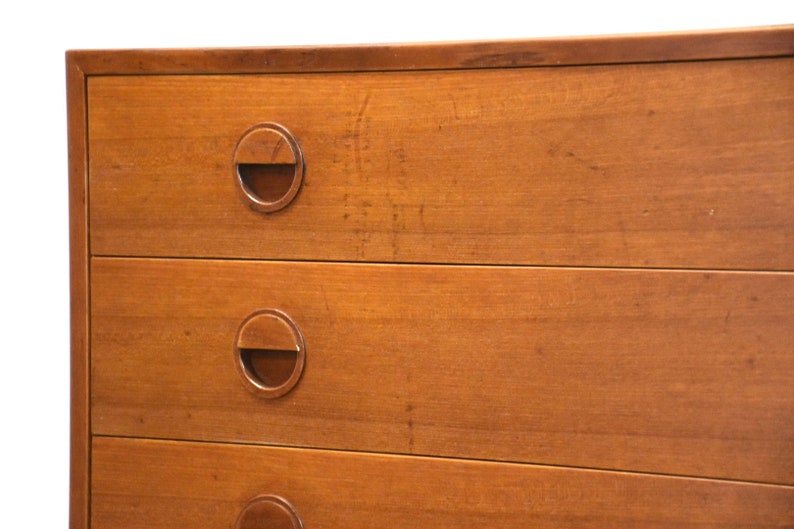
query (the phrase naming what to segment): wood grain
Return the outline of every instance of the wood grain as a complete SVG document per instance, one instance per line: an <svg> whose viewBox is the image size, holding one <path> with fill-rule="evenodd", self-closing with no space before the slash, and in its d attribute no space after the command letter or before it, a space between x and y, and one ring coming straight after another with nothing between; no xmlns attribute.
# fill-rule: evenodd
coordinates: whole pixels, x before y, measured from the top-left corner
<svg viewBox="0 0 794 529"><path fill-rule="evenodd" d="M142 73L165 74L257 73L416 70L428 69L518 67L675 61L781 56L794 54L794 25L725 29L707 31L628 35L611 35L449 43L431 43L265 48L138 50L79 50L70 52L72 58L87 73L97 75Z"/></svg>
<svg viewBox="0 0 794 529"><path fill-rule="evenodd" d="M794 354L794 275L786 273L733 273L494 267L376 265L94 258L92 262L92 421L94 434L262 443L501 460L725 478L794 484ZM306 365L298 387L280 399L260 399L247 392L236 371L234 346L237 330L248 315L263 308L281 309L294 319L306 339Z"/></svg>
<svg viewBox="0 0 794 529"><path fill-rule="evenodd" d="M260 258L396 262L421 262L792 270L794 262L794 59L761 60L559 68L359 74L240 76L130 76L89 78L91 245L94 255ZM277 121L297 135L306 158L306 174L300 194L288 208L271 216L251 211L238 196L232 158L235 144L248 128L261 121Z"/></svg>
<svg viewBox="0 0 794 529"><path fill-rule="evenodd" d="M262 492L288 496L310 527L737 527L794 527L794 274L794 25L694 33L397 45L234 49L70 51L67 58L71 272L71 528L231 527L244 504ZM305 182L287 209L267 215L249 210L235 186L233 149L246 130L263 121L278 122L297 136L306 158ZM287 311L306 335L306 369L293 391L268 401L247 390L236 369L235 336L245 317L265 307ZM255 176L255 185L270 198L272 178ZM276 378L268 350L256 367Z"/></svg>
<svg viewBox="0 0 794 529"><path fill-rule="evenodd" d="M261 493L278 494L290 501L308 528L432 528L531 527L540 529L611 528L787 528L794 522L794 488L762 485L509 464L243 446L100 438L94 441L95 463L93 468L94 496L92 527L96 529L151 529L181 527L206 528L231 527L247 500Z"/></svg>
<svg viewBox="0 0 794 529"><path fill-rule="evenodd" d="M86 135L87 131L86 84L85 75L71 58L66 65L67 96L69 101L67 117L68 128L70 269L70 375L71 385L70 402L70 529L88 528L89 512L90 427L89 422L89 323L88 218L87 191L88 169Z"/></svg>

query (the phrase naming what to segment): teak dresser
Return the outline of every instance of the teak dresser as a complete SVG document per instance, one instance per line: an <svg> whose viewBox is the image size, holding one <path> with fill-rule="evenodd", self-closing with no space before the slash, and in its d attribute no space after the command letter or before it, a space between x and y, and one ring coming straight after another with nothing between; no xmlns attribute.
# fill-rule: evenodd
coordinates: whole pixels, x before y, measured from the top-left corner
<svg viewBox="0 0 794 529"><path fill-rule="evenodd" d="M71 529L274 528L785 528L794 527L794 26L703 33L470 43L267 49L73 51L67 54L70 149L73 351Z"/></svg>

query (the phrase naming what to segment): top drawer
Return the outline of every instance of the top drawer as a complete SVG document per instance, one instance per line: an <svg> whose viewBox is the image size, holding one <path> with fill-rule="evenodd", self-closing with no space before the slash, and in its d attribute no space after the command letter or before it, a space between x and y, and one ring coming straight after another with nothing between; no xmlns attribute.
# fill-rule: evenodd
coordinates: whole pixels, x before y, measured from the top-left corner
<svg viewBox="0 0 794 529"><path fill-rule="evenodd" d="M565 67L395 72L233 75L98 76L87 79L91 250L94 255L176 256L363 261L715 268L791 270L794 260L794 59L764 59ZM240 197L233 154L238 141L254 124L275 121L290 130L302 147L306 174L294 202L276 213L253 212Z"/></svg>

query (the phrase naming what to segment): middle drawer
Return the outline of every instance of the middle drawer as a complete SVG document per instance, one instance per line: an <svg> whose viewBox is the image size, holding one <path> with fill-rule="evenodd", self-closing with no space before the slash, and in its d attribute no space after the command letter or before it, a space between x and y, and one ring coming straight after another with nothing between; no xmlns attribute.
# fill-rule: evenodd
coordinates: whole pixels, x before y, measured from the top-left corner
<svg viewBox="0 0 794 529"><path fill-rule="evenodd" d="M92 430L99 435L224 441L503 460L789 483L794 482L794 395L790 390L794 343L790 317L794 310L794 274L402 265L94 258L92 262ZM277 309L290 317L305 337L305 369L295 388L278 398L262 398L245 389L239 367L240 328L248 317L264 309Z"/></svg>

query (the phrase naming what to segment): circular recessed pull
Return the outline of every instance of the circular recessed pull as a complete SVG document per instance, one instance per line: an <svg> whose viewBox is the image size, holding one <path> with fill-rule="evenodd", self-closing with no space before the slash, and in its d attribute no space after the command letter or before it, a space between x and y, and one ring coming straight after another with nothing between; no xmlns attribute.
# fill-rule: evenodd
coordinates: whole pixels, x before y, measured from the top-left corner
<svg viewBox="0 0 794 529"><path fill-rule="evenodd" d="M255 126L247 131L239 141L236 147L233 158L235 179L243 200L254 210L267 213L274 212L286 207L297 195L303 179L305 167L303 155L298 141L290 131L281 125L274 123L264 123Z"/></svg>
<svg viewBox="0 0 794 529"><path fill-rule="evenodd" d="M254 498L248 502L239 515L234 528L239 529L304 529L303 522L293 506L284 498L273 495L262 495Z"/></svg>
<svg viewBox="0 0 794 529"><path fill-rule="evenodd" d="M280 397L290 391L299 382L305 363L305 342L302 334L296 323L286 314L274 309L266 309L254 313L245 320L238 331L235 346L235 364L247 388L259 396L270 398Z"/></svg>

